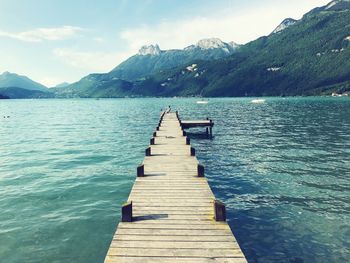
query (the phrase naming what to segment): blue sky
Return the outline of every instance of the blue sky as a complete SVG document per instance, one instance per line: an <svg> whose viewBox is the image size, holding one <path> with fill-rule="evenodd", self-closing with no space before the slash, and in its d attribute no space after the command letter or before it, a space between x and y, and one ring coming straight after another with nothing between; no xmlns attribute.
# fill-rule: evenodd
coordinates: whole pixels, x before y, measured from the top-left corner
<svg viewBox="0 0 350 263"><path fill-rule="evenodd" d="M73 82L90 73L97 72L107 72L124 60L137 52L142 45L159 43L161 49L182 48L195 43L202 38L217 37L227 42L232 41L239 43L245 43L255 39L260 36L269 34L284 18L289 17L299 19L305 13L314 7L327 4L330 0L212 0L110 0L0 0L0 73L7 71L25 75L48 86L52 86L65 81Z"/></svg>

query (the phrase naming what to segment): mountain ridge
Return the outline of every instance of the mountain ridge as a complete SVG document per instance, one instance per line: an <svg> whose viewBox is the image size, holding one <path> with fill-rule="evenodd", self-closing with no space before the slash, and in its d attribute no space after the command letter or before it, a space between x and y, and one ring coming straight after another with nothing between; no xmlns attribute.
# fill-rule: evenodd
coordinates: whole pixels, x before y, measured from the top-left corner
<svg viewBox="0 0 350 263"><path fill-rule="evenodd" d="M153 74L176 67L184 63L189 63L190 61L198 59L203 60L210 60L223 58L232 54L238 49L239 45L231 45L222 41L217 38L201 39L197 44L188 46L183 49L179 49L161 50L158 44L141 47L138 53L120 64L108 73L113 78L117 78L129 81L133 81L144 78Z"/></svg>
<svg viewBox="0 0 350 263"><path fill-rule="evenodd" d="M197 62L197 73L185 71L185 66L173 71L155 75L148 81L158 96L193 96L197 95L208 96L256 96L315 95L330 94L334 91L341 92L350 90L350 41L347 40L350 34L350 8L341 1L337 1L334 5L329 4L323 7L315 9L304 15L302 19L278 33L262 37L243 46L232 56L218 61L202 62ZM147 94L148 84L141 83L137 89L140 94ZM334 9L325 8L330 5Z"/></svg>
<svg viewBox="0 0 350 263"><path fill-rule="evenodd" d="M346 92L350 90L350 0L335 0L322 7L314 8L298 20L287 18L282 21L270 35L261 37L244 45L239 45L233 42L226 43L217 38L200 39L196 44L188 46L183 49L163 50L156 44L141 47L138 53L121 63L111 71L107 73L88 75L76 82L64 87L50 89L56 97L115 97L138 96L274 96L317 95Z"/></svg>
<svg viewBox="0 0 350 263"><path fill-rule="evenodd" d="M32 80L26 76L24 76L13 73L6 71L7 72L3 72L0 76L0 88L16 87L24 89L31 90L44 91L42 92L49 91L47 87L39 83Z"/></svg>

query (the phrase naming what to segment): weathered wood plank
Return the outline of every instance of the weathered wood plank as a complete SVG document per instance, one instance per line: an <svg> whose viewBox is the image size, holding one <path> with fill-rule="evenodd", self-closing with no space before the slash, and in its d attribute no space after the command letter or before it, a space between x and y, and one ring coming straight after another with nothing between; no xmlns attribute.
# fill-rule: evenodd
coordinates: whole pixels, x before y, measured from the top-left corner
<svg viewBox="0 0 350 263"><path fill-rule="evenodd" d="M127 223L129 224L124 223L120 223L117 228L124 229L172 229L193 230L226 230L230 231L229 225L225 224L199 224L201 225L195 224L171 224L164 222L166 223L160 223L157 225L153 224L141 223L137 224Z"/></svg>
<svg viewBox="0 0 350 263"><path fill-rule="evenodd" d="M140 248L117 248L111 247L109 255L114 256L112 255L125 256L131 256L154 257L214 257L218 258L231 257L243 257L242 251L238 248L232 249L233 248L227 249L221 249L217 248L213 249L174 249Z"/></svg>
<svg viewBox="0 0 350 263"><path fill-rule="evenodd" d="M117 234L128 235L183 235L194 236L192 235L200 236L204 235L205 236L221 236L232 235L231 231L227 229L206 230L186 229L154 229L150 228L144 229L132 229L118 228L117 230Z"/></svg>
<svg viewBox="0 0 350 263"><path fill-rule="evenodd" d="M133 257L127 256L129 257L115 256L107 256L106 261L104 262L113 263L180 263L178 262L185 263L219 263L217 262L224 263L246 263L246 259L238 257L240 258L235 257L231 258L228 257L224 258L207 258L201 257L203 258L185 257Z"/></svg>
<svg viewBox="0 0 350 263"><path fill-rule="evenodd" d="M167 241L155 241L151 242L139 241L127 241L115 240L111 243L111 247L116 248L149 248L172 249L227 249L237 249L237 244L233 242L226 242L218 241L214 242L202 241L204 242L190 241L186 242L186 241L173 242Z"/></svg>
<svg viewBox="0 0 350 263"><path fill-rule="evenodd" d="M112 239L114 240L131 241L161 241L182 242L187 242L185 241L192 242L190 241L197 242L231 242L235 243L237 242L233 236L232 235L222 236L195 236L175 235L177 236L171 235L117 235Z"/></svg>

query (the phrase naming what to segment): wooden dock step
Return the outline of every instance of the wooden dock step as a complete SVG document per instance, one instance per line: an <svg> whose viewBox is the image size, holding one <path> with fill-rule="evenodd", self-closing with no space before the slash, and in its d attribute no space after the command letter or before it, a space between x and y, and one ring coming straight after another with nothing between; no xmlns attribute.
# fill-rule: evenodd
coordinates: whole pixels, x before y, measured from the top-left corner
<svg viewBox="0 0 350 263"><path fill-rule="evenodd" d="M119 224L105 259L105 263L124 262L132 263L162 262L166 263L181 262L187 263L226 262L240 263L247 262L229 226L225 221L226 217L225 206L216 200L205 177L201 177L204 173L204 167L200 165L196 157L187 137L183 135L181 123L176 113L163 113L159 125L145 152L146 156L143 162L137 169L137 177L128 199L122 210L122 220Z"/></svg>

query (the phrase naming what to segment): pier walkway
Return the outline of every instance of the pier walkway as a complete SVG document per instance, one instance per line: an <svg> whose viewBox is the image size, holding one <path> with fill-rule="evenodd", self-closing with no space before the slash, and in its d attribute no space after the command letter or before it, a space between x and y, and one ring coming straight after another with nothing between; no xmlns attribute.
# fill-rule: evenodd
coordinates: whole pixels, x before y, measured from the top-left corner
<svg viewBox="0 0 350 263"><path fill-rule="evenodd" d="M124 262L156 263L191 262L247 262L226 221L225 205L216 200L204 175L204 167L200 165L195 155L195 150L190 146L190 142L181 127L177 113L164 113L146 151L146 156L143 162L137 169L137 177L127 202L122 206L122 219L118 226L105 259L105 263Z"/></svg>

